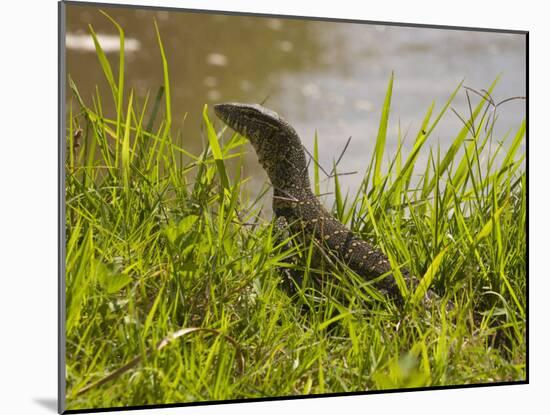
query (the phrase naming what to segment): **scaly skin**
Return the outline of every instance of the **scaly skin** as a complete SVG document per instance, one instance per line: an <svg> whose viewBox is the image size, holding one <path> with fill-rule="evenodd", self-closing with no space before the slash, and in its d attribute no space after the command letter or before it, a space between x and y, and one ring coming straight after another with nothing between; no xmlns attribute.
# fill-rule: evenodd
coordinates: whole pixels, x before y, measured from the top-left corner
<svg viewBox="0 0 550 415"><path fill-rule="evenodd" d="M278 224L287 226L294 233L303 231L307 235L313 237L317 243L327 247L335 256L355 272L367 280L371 280L384 274L389 274L377 283L377 287L395 299L400 300L399 290L391 273L391 266L386 255L355 235L327 211L312 192L308 175L306 158L301 141L295 130L275 112L256 104L225 103L214 105L215 113L223 122L240 134L249 139L257 154L259 162L266 171L274 189L273 210ZM408 284L417 285L418 281L405 270L401 271Z"/></svg>

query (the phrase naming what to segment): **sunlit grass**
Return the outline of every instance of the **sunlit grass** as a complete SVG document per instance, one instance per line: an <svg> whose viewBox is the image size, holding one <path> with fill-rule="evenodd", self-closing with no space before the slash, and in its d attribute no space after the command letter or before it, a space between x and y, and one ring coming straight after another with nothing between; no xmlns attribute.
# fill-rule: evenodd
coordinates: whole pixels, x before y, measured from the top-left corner
<svg viewBox="0 0 550 415"><path fill-rule="evenodd" d="M393 81L392 74L383 105L375 149L358 193L347 195L337 171L346 158L334 159L334 216L387 252L400 279L399 267L404 266L423 281L415 292L398 280L407 305L401 309L343 267L334 268L331 282L320 288L309 281L310 246L298 246L290 252L278 242L271 223L258 217L262 202L244 197L247 177L240 177L240 169L227 169L228 159L241 164L249 147L244 138L223 129L204 107L205 150L192 155L172 125L169 73L157 25L160 63L163 69L163 86L153 98L137 96L125 82L123 51L114 71L92 31L100 64L113 97L81 97L77 85L68 80L74 97L68 104L66 176L66 352L67 404L70 409L341 392L521 380L526 378L526 183L524 154L518 153L525 134L525 121L506 139L493 136L492 104L479 96L470 114L461 114L464 122L445 154L426 143L443 115L448 111L463 85L458 85L440 109L434 104L428 108L408 154L399 146L395 154L388 154L386 147ZM281 287L278 267L291 267L290 254L303 257L304 287L291 297ZM430 287L442 297L430 310L420 304L423 292ZM319 147L316 138L313 153L314 189L319 195ZM113 99L117 114L103 114L103 100ZM418 162L421 153L429 155L424 166ZM122 47L125 32L118 26ZM165 338L162 350L155 350Z"/></svg>

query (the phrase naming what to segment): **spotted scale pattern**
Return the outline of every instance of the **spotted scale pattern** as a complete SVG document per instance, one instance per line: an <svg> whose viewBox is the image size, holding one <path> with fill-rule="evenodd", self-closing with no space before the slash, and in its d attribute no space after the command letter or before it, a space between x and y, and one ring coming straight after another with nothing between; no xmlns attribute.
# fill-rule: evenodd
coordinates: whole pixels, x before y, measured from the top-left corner
<svg viewBox="0 0 550 415"><path fill-rule="evenodd" d="M266 171L274 189L273 208L277 225L288 227L294 233L303 231L307 235L314 238L318 244L325 247L341 261L359 275L368 280L387 274L378 284L378 288L395 298L400 298L399 290L391 273L391 267L386 254L355 235L326 210L312 192L308 175L306 157L299 137L294 129L276 113L262 106L254 104L228 103L214 105L216 115L232 129L249 139L257 154L259 162ZM416 284L418 282L404 269L402 273L408 283Z"/></svg>

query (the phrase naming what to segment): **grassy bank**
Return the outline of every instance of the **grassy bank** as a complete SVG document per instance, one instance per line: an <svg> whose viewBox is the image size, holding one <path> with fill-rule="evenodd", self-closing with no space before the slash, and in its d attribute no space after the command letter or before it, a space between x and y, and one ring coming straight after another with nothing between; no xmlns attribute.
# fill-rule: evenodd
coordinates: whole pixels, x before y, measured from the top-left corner
<svg viewBox="0 0 550 415"><path fill-rule="evenodd" d="M308 247L298 246L291 251L278 244L271 223L258 215L263 202L246 196L247 177L239 176L244 153L252 150L245 139L222 128L204 107L204 150L199 154L188 153L185 142L191 139L172 125L169 71L159 35L160 64L164 70L163 88L146 97L137 97L124 79L124 53L113 68L95 39L99 63L113 96L82 97L70 79L73 98L68 104L66 178L67 409L151 404L497 382L526 379L526 177L521 147L525 132L525 121L506 137L493 137L495 104L489 96L497 82L480 94L470 91L471 114L457 114L463 119L447 152L428 146L438 123L464 89L460 84L443 105L428 108L408 154L400 146L394 155L385 151L393 81L391 76L381 114L375 150L365 168L363 184L357 193L349 196L340 185L344 178L334 174L334 216L386 252L396 266L404 265L422 279L421 290L430 287L442 297L430 310L416 303L422 292L403 290L408 305L402 310L349 272L334 270L331 281L320 292L308 281ZM292 298L280 288L278 267L291 267L290 255L303 256L304 287ZM319 194L323 171L312 161L314 188ZM113 99L116 114L103 114L102 102ZM418 162L421 153L430 154L424 166ZM311 152L318 157L318 145Z"/></svg>

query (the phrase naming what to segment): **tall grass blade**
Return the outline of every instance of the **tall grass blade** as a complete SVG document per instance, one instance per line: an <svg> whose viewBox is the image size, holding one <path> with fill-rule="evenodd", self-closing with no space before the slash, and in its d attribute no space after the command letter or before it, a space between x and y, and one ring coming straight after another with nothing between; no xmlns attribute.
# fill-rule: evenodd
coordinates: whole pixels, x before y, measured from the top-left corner
<svg viewBox="0 0 550 415"><path fill-rule="evenodd" d="M147 132L152 133L153 131L153 126L156 119L162 98L164 94L164 86L160 86L157 92L151 113L145 129Z"/></svg>
<svg viewBox="0 0 550 415"><path fill-rule="evenodd" d="M129 190L130 158L131 158L130 151L130 141L131 121L132 107L133 95L133 91L131 91L128 106L123 139L122 143L121 158L123 175L124 185L126 190Z"/></svg>
<svg viewBox="0 0 550 415"><path fill-rule="evenodd" d="M513 160L516 153L522 141L526 131L526 120L524 119L514 138L510 147L501 165L505 167L509 166Z"/></svg>
<svg viewBox="0 0 550 415"><path fill-rule="evenodd" d="M158 42L161 55L163 71L164 85L165 96L166 106L166 129L170 131L172 121L171 106L171 97L169 75L168 63L166 57L160 33L157 23L155 19L154 24Z"/></svg>
<svg viewBox="0 0 550 415"><path fill-rule="evenodd" d="M97 56L106 78L112 92L115 105L117 104L118 88L116 83L114 77L110 64L100 43L94 30L91 24L88 27L93 40Z"/></svg>
<svg viewBox="0 0 550 415"><path fill-rule="evenodd" d="M375 163L373 181L374 187L378 186L381 180L381 168L382 164L387 132L388 123L390 111L394 76L393 72L392 73L388 85L384 102L382 109L377 138L374 151L375 155Z"/></svg>
<svg viewBox="0 0 550 415"><path fill-rule="evenodd" d="M208 108L206 104L205 104L202 115L206 127L207 137L214 159L220 178L222 185L224 189L229 189L229 180L226 171L222 153L218 140L218 138L213 126L210 121L207 112Z"/></svg>
<svg viewBox="0 0 550 415"><path fill-rule="evenodd" d="M426 271L414 293L411 300L413 304L418 304L423 299L431 285L436 274L449 247L445 247L435 257Z"/></svg>
<svg viewBox="0 0 550 415"><path fill-rule="evenodd" d="M119 35L119 61L118 84L116 90L112 90L115 95L116 93L117 120L117 137L120 137L121 128L122 128L121 124L123 115L122 106L123 106L124 84L124 79L125 67L124 63L125 59L125 52L124 48L125 38L124 32L121 26L108 14L102 10L99 12L108 18L118 31Z"/></svg>

